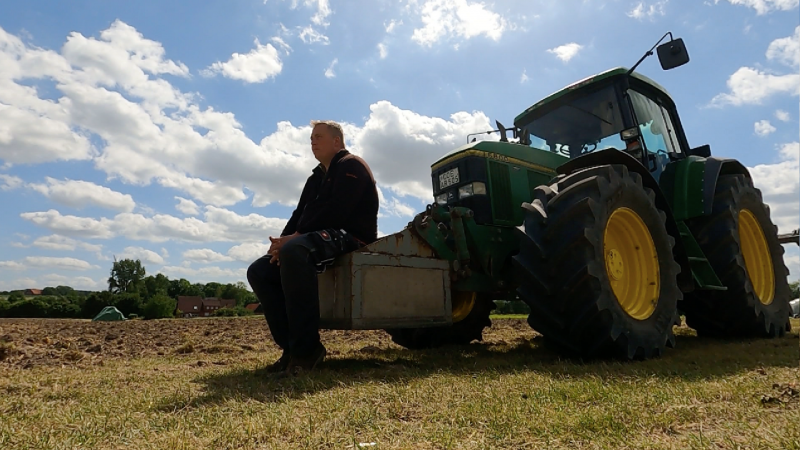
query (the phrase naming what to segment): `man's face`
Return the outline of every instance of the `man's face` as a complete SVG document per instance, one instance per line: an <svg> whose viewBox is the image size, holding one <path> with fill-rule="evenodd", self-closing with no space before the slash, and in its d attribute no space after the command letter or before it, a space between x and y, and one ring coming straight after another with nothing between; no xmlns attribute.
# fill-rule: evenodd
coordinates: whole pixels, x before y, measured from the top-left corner
<svg viewBox="0 0 800 450"><path fill-rule="evenodd" d="M312 151L316 159L321 162L329 162L338 151L341 150L341 144L340 139L334 137L326 125L322 124L318 124L313 127L311 138L311 143Z"/></svg>

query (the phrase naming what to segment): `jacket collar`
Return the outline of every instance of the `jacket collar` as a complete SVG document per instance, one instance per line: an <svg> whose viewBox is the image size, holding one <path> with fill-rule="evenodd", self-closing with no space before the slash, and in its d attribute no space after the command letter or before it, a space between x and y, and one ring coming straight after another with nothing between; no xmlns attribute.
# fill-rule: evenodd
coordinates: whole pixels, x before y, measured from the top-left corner
<svg viewBox="0 0 800 450"><path fill-rule="evenodd" d="M330 166L332 166L344 157L349 154L349 151L343 148L338 152L336 153L331 161ZM324 166L320 163L311 171L315 174L325 174L326 170Z"/></svg>

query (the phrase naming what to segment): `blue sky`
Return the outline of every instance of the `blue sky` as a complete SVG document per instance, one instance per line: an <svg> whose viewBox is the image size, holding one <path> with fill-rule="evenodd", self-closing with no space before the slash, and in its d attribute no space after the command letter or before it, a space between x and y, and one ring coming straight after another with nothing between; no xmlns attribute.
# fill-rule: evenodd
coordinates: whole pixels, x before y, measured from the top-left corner
<svg viewBox="0 0 800 450"><path fill-rule="evenodd" d="M464 142L468 133L490 129L496 118L510 126L515 115L545 96L574 81L615 66L630 66L668 30L685 40L692 62L666 73L652 57L637 69L666 87L674 97L691 145L710 144L714 155L737 158L750 167L782 232L798 228L800 44L797 0L638 1L434 0L388 1L295 0L131 2L78 1L3 2L0 6L0 204L5 213L0 238L0 291L64 284L83 289L104 289L113 258L140 258L149 272L201 282L244 282L247 264L267 250L268 236L279 234L314 163L308 143L310 120L331 119L344 123L348 147L371 164L383 196L379 229L385 235L399 230L430 201L430 163ZM800 251L788 246L786 258L793 280L800 278Z"/></svg>

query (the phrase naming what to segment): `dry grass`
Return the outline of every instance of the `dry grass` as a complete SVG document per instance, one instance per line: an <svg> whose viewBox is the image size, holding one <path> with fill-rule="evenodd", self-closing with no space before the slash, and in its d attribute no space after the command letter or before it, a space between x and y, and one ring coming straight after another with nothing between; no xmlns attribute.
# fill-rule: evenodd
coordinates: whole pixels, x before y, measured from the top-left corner
<svg viewBox="0 0 800 450"><path fill-rule="evenodd" d="M416 352L400 349L382 332L323 332L330 356L319 371L299 379L278 381L267 378L259 369L279 356L276 348L265 339L263 320L224 318L200 321L125 322L107 341L108 329L96 327L97 335L116 349L136 349L136 345L118 340L145 335L137 327L148 327L147 343L162 342L161 350L115 353L88 353L83 346L98 342L77 343L80 333L89 333L97 324L79 321L0 321L0 338L8 355L0 364L0 449L120 448L175 449L346 448L456 448L751 448L800 449L800 399L798 395L799 321L795 320L792 335L782 339L722 341L696 338L690 329L679 328L678 348L655 360L631 363L565 360L541 345L539 338L519 319L497 319L482 344ZM25 365L21 355L38 358L36 364ZM20 338L23 332L36 337L32 343ZM212 331L224 329L224 338ZM71 361L76 353L84 358Z"/></svg>

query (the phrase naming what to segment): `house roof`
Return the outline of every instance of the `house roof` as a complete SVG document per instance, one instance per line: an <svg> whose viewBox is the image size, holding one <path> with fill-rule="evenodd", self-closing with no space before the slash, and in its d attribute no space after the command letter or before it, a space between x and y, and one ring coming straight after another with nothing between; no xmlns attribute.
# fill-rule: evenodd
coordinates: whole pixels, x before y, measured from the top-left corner
<svg viewBox="0 0 800 450"><path fill-rule="evenodd" d="M202 300L202 303L203 307L218 307L222 306L221 302L220 300L216 298L210 297L211 298L206 298Z"/></svg>
<svg viewBox="0 0 800 450"><path fill-rule="evenodd" d="M189 312L197 310L200 310L203 304L202 302L202 298L198 296L178 296L177 305L177 309L183 312Z"/></svg>
<svg viewBox="0 0 800 450"><path fill-rule="evenodd" d="M259 307L260 303L252 303L245 306L245 307L247 310L254 311Z"/></svg>
<svg viewBox="0 0 800 450"><path fill-rule="evenodd" d="M234 308L236 305L236 300L234 299L220 299L221 304L223 307L227 307Z"/></svg>
<svg viewBox="0 0 800 450"><path fill-rule="evenodd" d="M29 292L31 296L32 295L40 295L42 294L42 290L40 289L26 289L25 292Z"/></svg>

